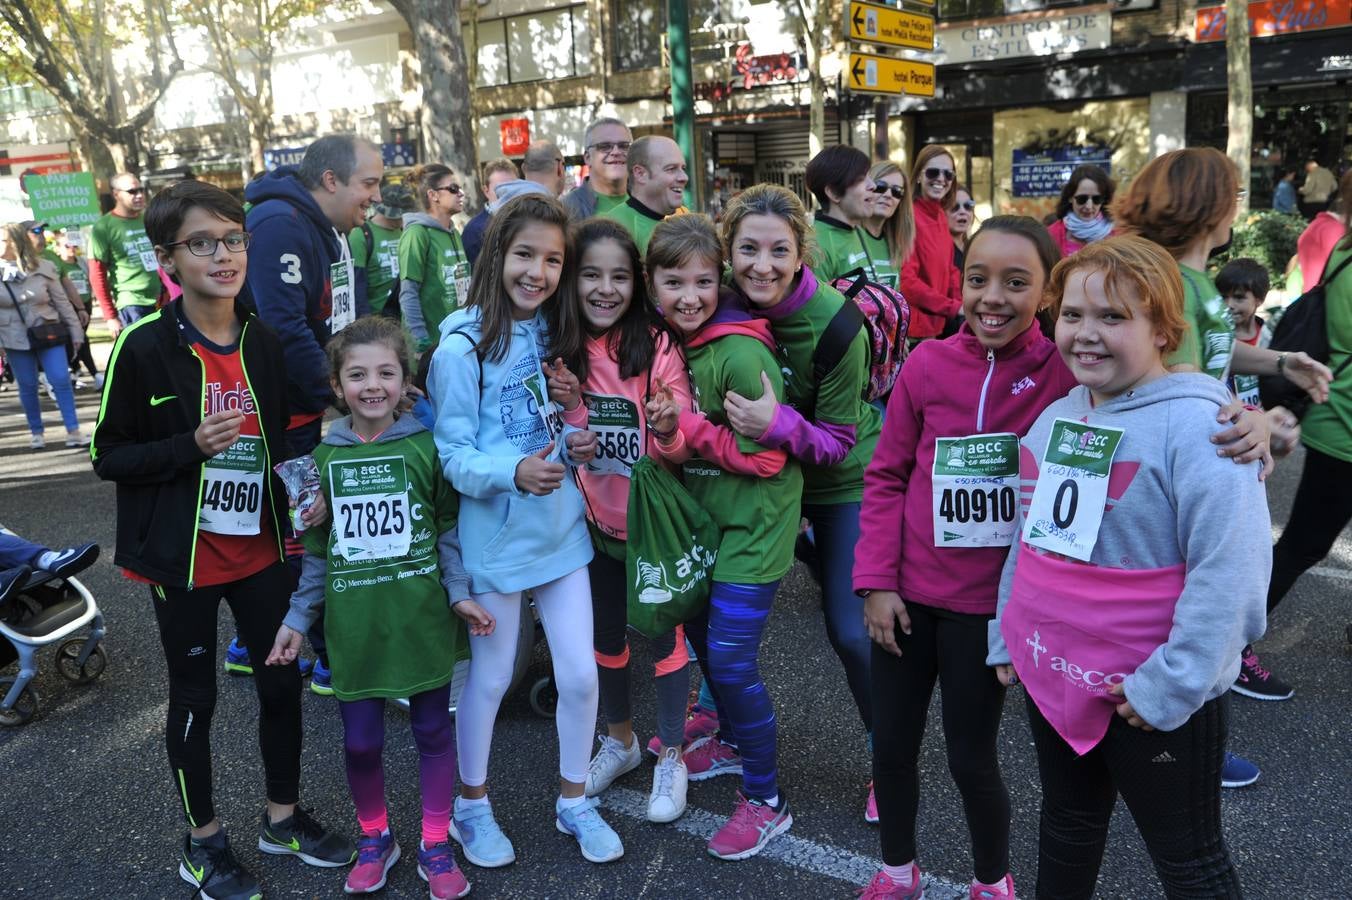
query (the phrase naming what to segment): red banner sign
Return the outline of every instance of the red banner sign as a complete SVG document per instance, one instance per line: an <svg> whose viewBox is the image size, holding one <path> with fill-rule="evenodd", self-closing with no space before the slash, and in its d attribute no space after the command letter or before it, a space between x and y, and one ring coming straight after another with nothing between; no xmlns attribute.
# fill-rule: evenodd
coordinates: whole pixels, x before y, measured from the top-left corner
<svg viewBox="0 0 1352 900"><path fill-rule="evenodd" d="M1352 25L1352 3L1347 0L1260 0L1249 4L1248 11L1251 37L1258 38ZM1226 12L1224 6L1199 8L1196 13L1195 42L1219 41L1226 39Z"/></svg>
<svg viewBox="0 0 1352 900"><path fill-rule="evenodd" d="M502 153L507 157L522 156L526 153L530 143L530 124L527 118L513 118L500 120L500 133Z"/></svg>

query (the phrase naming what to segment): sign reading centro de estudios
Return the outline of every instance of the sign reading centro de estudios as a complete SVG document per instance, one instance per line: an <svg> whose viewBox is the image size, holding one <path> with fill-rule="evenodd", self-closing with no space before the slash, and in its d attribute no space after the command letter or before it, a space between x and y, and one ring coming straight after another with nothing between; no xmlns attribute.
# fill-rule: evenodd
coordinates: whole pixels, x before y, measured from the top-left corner
<svg viewBox="0 0 1352 900"><path fill-rule="evenodd" d="M936 29L936 61L939 65L1000 60L1020 57L1052 55L1107 48L1111 43L1111 7L1079 8L1072 12L1050 13L1039 12L1001 18L997 20L975 21L941 26Z"/></svg>

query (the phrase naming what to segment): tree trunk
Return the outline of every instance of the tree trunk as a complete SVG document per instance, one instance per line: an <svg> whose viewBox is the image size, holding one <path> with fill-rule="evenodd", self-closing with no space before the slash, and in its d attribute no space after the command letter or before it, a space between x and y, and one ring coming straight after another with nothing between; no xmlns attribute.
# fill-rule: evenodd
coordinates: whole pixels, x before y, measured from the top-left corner
<svg viewBox="0 0 1352 900"><path fill-rule="evenodd" d="M467 59L462 36L459 0L398 0L391 3L405 19L412 33L419 66L421 93L420 126L423 162L442 162L454 169L467 199L478 198L477 148L472 127L472 97Z"/></svg>
<svg viewBox="0 0 1352 900"><path fill-rule="evenodd" d="M1229 89L1227 123L1228 133L1226 152L1238 167L1240 188L1244 193L1237 202L1239 215L1247 214L1249 206L1250 167L1253 125L1253 105L1248 10L1248 0L1226 0L1226 33L1227 79Z"/></svg>
<svg viewBox="0 0 1352 900"><path fill-rule="evenodd" d="M815 0L812 10L813 16L807 36L807 62L810 74L809 143L809 158L816 156L825 147L825 82L821 74L821 64L824 49L829 41L829 12L830 0Z"/></svg>

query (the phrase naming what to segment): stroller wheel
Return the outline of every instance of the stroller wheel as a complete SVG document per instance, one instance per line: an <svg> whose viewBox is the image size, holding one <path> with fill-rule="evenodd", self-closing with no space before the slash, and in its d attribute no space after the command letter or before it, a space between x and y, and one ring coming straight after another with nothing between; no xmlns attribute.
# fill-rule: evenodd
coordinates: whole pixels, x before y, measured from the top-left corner
<svg viewBox="0 0 1352 900"><path fill-rule="evenodd" d="M532 709L537 715L547 718L553 718L556 712L558 700L558 692L550 676L543 676L532 685L529 696L529 701Z"/></svg>
<svg viewBox="0 0 1352 900"><path fill-rule="evenodd" d="M86 641L82 638L75 638L62 643L58 648L55 655L56 666L61 675L73 683L79 685L89 684L101 676L106 668L108 655L101 644L95 647L83 666L78 665L78 659Z"/></svg>
<svg viewBox="0 0 1352 900"><path fill-rule="evenodd" d="M31 686L26 686L20 694L13 707L7 710L0 708L0 726L11 727L24 725L37 715L39 707L39 701L38 696ZM0 678L0 698L4 697L16 680L16 676L5 676Z"/></svg>

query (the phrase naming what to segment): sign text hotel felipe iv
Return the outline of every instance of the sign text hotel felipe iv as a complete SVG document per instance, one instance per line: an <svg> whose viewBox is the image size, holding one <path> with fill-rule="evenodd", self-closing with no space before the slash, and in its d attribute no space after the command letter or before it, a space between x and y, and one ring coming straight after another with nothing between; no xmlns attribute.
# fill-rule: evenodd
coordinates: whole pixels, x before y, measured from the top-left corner
<svg viewBox="0 0 1352 900"><path fill-rule="evenodd" d="M851 0L845 4L845 37L852 42L864 42L881 48L892 47L931 51L934 47L934 18L931 14L909 12L898 8L860 0ZM932 63L878 53L861 52L851 46L845 76L850 92L933 97L935 92L935 69ZM933 5L934 0L917 0L927 5Z"/></svg>

